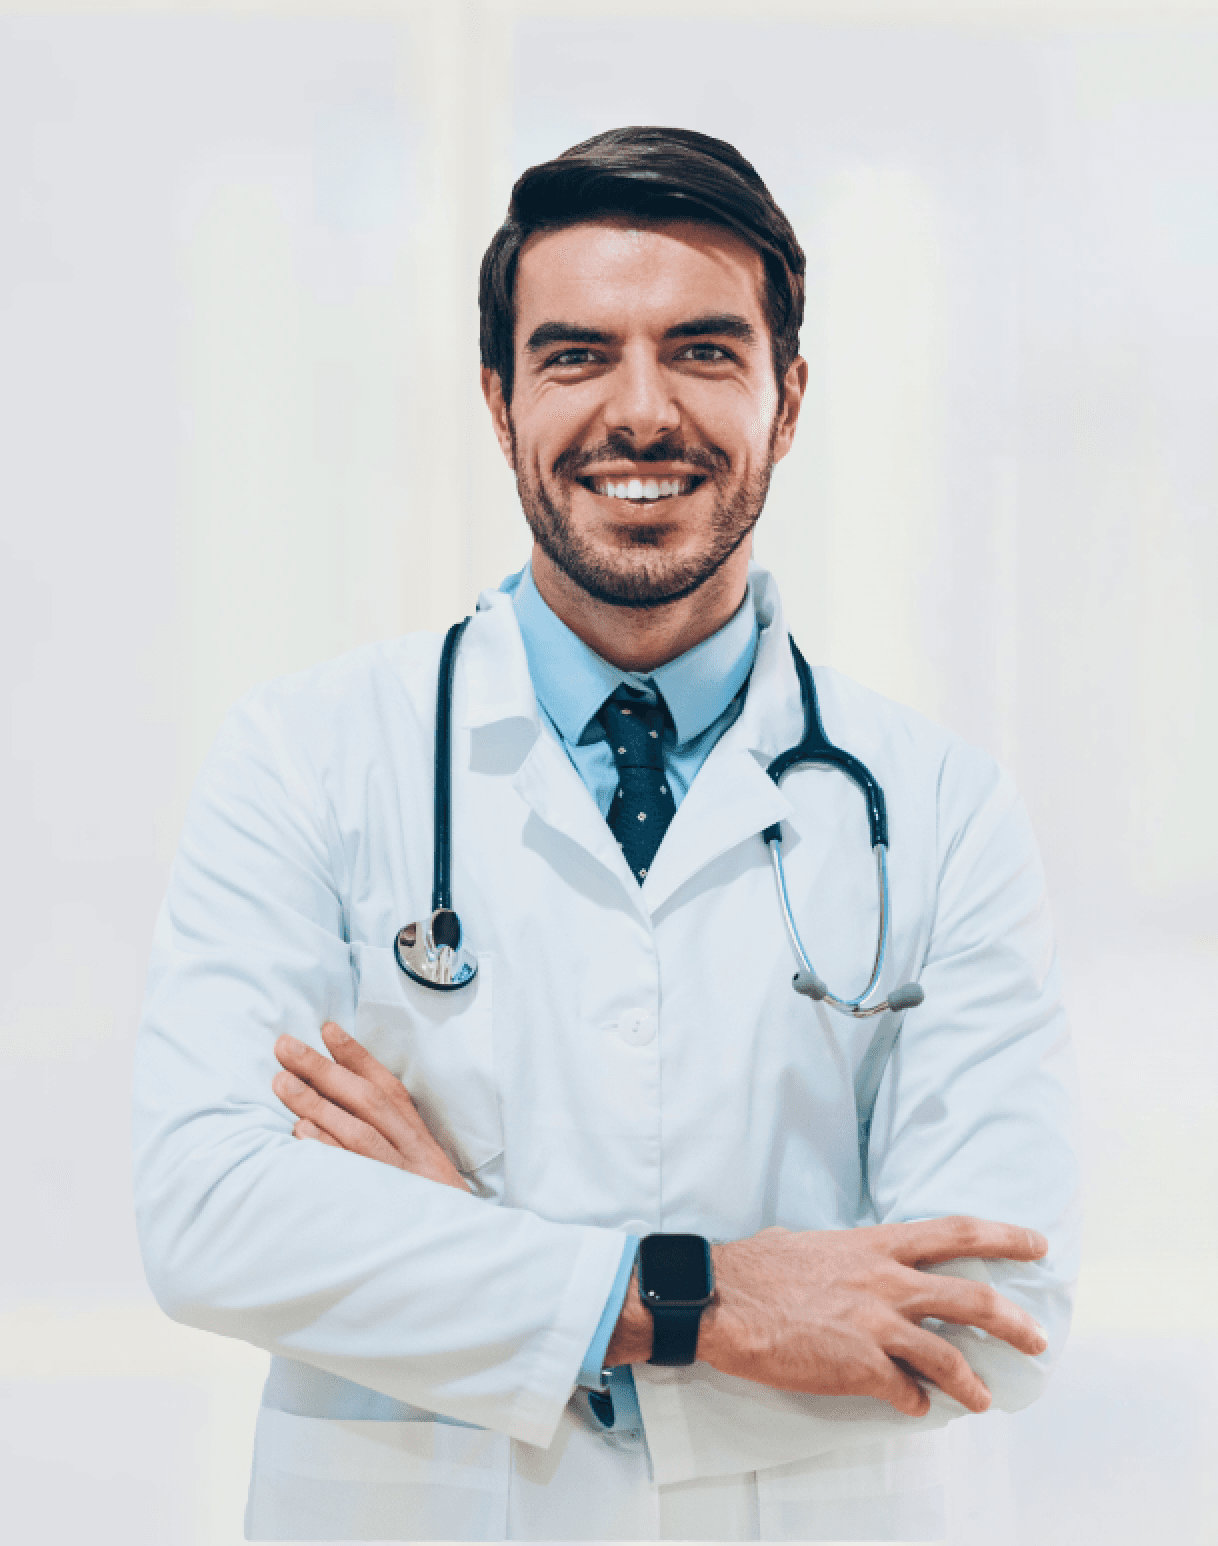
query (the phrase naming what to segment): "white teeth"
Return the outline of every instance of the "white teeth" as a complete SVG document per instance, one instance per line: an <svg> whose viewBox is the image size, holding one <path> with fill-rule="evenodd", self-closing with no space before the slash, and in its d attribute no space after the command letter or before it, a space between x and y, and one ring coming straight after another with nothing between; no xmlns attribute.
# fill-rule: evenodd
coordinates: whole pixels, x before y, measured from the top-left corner
<svg viewBox="0 0 1218 1546"><path fill-rule="evenodd" d="M682 480L631 479L618 482L607 481L597 486L603 497L648 501L652 501L680 495L684 486Z"/></svg>

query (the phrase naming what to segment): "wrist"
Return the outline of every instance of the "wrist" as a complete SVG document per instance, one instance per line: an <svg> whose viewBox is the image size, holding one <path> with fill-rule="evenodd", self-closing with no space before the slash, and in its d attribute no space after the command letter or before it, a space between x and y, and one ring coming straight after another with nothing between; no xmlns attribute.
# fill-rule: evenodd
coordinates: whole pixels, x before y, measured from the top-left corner
<svg viewBox="0 0 1218 1546"><path fill-rule="evenodd" d="M638 1289L638 1270L636 1265L632 1272L630 1282L623 1305L606 1351L605 1366L612 1367L623 1364L644 1363L651 1358L653 1343L653 1318L642 1303Z"/></svg>
<svg viewBox="0 0 1218 1546"><path fill-rule="evenodd" d="M726 1342L730 1317L730 1257L725 1259L725 1254L732 1248L728 1245L711 1245L711 1254L715 1285L715 1293L711 1302L702 1313L697 1344L697 1360L716 1368Z"/></svg>

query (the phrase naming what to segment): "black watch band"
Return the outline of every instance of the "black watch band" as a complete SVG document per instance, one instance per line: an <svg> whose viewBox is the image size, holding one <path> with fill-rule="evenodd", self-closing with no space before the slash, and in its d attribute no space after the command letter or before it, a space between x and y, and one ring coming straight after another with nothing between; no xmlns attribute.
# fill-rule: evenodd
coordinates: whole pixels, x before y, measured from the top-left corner
<svg viewBox="0 0 1218 1546"><path fill-rule="evenodd" d="M648 1362L654 1365L686 1366L695 1362L702 1307L653 1307L653 1348Z"/></svg>
<svg viewBox="0 0 1218 1546"><path fill-rule="evenodd" d="M649 1362L654 1365L687 1366L696 1361L701 1314L714 1298L714 1276L709 1242L704 1237L690 1234L651 1234L641 1239L638 1258L639 1297L653 1317L653 1346Z"/></svg>

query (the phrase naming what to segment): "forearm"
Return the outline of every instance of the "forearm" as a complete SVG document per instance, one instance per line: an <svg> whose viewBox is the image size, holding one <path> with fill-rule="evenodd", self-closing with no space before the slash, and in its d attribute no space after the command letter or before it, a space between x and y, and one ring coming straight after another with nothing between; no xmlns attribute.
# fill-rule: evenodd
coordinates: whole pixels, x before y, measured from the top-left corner
<svg viewBox="0 0 1218 1546"><path fill-rule="evenodd" d="M924 1377L922 1406L903 1411L854 1385L854 1353L834 1370L809 1354L849 1342L860 1326L871 1327L882 1304L865 1286L891 1281L891 1265L878 1262L844 1273L827 1271L821 1253L852 1255L867 1237L878 1238L887 1231L862 1230L798 1236L779 1231L712 1248L716 1279L716 1298L702 1315L696 1369L649 1368L650 1318L635 1290L623 1307L610 1361L631 1361L656 1479L665 1483L758 1470L810 1459L825 1452L936 1429L969 1409ZM961 1369L983 1398L1006 1410L1017 1410L1040 1395L1066 1328L1049 1312L1055 1274L1038 1261L970 1260L961 1254L927 1270L927 1277L911 1270L892 1297L906 1307L914 1326L934 1309L960 1323L927 1322L939 1333L919 1332L926 1341L953 1347ZM1026 1312L1028 1297L1056 1328L1048 1349ZM783 1280L781 1253L791 1249L809 1253L797 1275ZM990 1293L996 1281L1020 1280L1025 1291L1008 1302ZM983 1333L969 1324L967 1303L975 1293L979 1302L973 1317L991 1328ZM978 1290L934 1282L934 1278L962 1279L984 1286ZM910 1309L910 1280L928 1300Z"/></svg>
<svg viewBox="0 0 1218 1546"><path fill-rule="evenodd" d="M554 1225L520 1210L502 1209L356 1156L284 1137L208 1133L205 1118L190 1150L147 1152L136 1178L140 1241L150 1284L165 1312L186 1324L251 1342L275 1354L302 1361L417 1406L545 1446L552 1437L621 1254L622 1236L615 1232Z"/></svg>

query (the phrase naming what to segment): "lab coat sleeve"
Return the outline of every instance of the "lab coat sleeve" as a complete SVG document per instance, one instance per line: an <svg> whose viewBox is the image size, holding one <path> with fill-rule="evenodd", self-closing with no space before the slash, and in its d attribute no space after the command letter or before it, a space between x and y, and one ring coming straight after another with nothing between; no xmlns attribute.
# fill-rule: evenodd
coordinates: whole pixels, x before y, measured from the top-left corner
<svg viewBox="0 0 1218 1546"><path fill-rule="evenodd" d="M1035 1263L959 1260L930 1270L990 1283L1046 1326L1049 1347L1033 1358L974 1328L929 1324L959 1349L990 1390L994 1408L1014 1412L1042 1393L1069 1329L1081 1234L1075 1069L1041 865L1025 811L1009 779L979 752L955 741L943 761L938 790L938 865L923 961L901 962L892 981L916 974L925 989L925 1004L906 1013L882 1078L869 1127L862 1128L872 1201L879 1223L963 1214L1036 1228L1051 1243L1047 1257ZM695 1370L644 1371L638 1390L658 1482L757 1470L943 1425L965 1409L933 1387L929 1413L913 1419L870 1397L803 1396L747 1384L699 1364Z"/></svg>
<svg viewBox="0 0 1218 1546"><path fill-rule="evenodd" d="M299 1360L422 1408L545 1446L551 1441L616 1275L626 1238L623 1232L557 1224L291 1134L292 1117L271 1091L274 1040L285 1031L324 1052L319 1026L328 1018L351 1027L355 992L341 898L342 848L297 729L283 732L275 684L246 698L230 715L195 788L156 933L134 1065L134 1176L137 1225L148 1283L170 1317Z"/></svg>
<svg viewBox="0 0 1218 1546"><path fill-rule="evenodd" d="M870 1128L868 1184L881 1223L963 1214L1035 1228L1049 1240L1049 1254L1035 1263L959 1261L932 1270L987 1281L1046 1328L1049 1349L1034 1359L975 1329L944 1326L940 1333L956 1344L987 1385L995 1407L1014 1413L1041 1395L1069 1330L1082 1241L1076 1071L1042 867L1026 811L1010 780L980 753L961 744L946 761L940 788L941 866L933 925L920 978L927 996L925 1006L906 1015L881 1084ZM986 795L974 809L971 792L984 782Z"/></svg>

